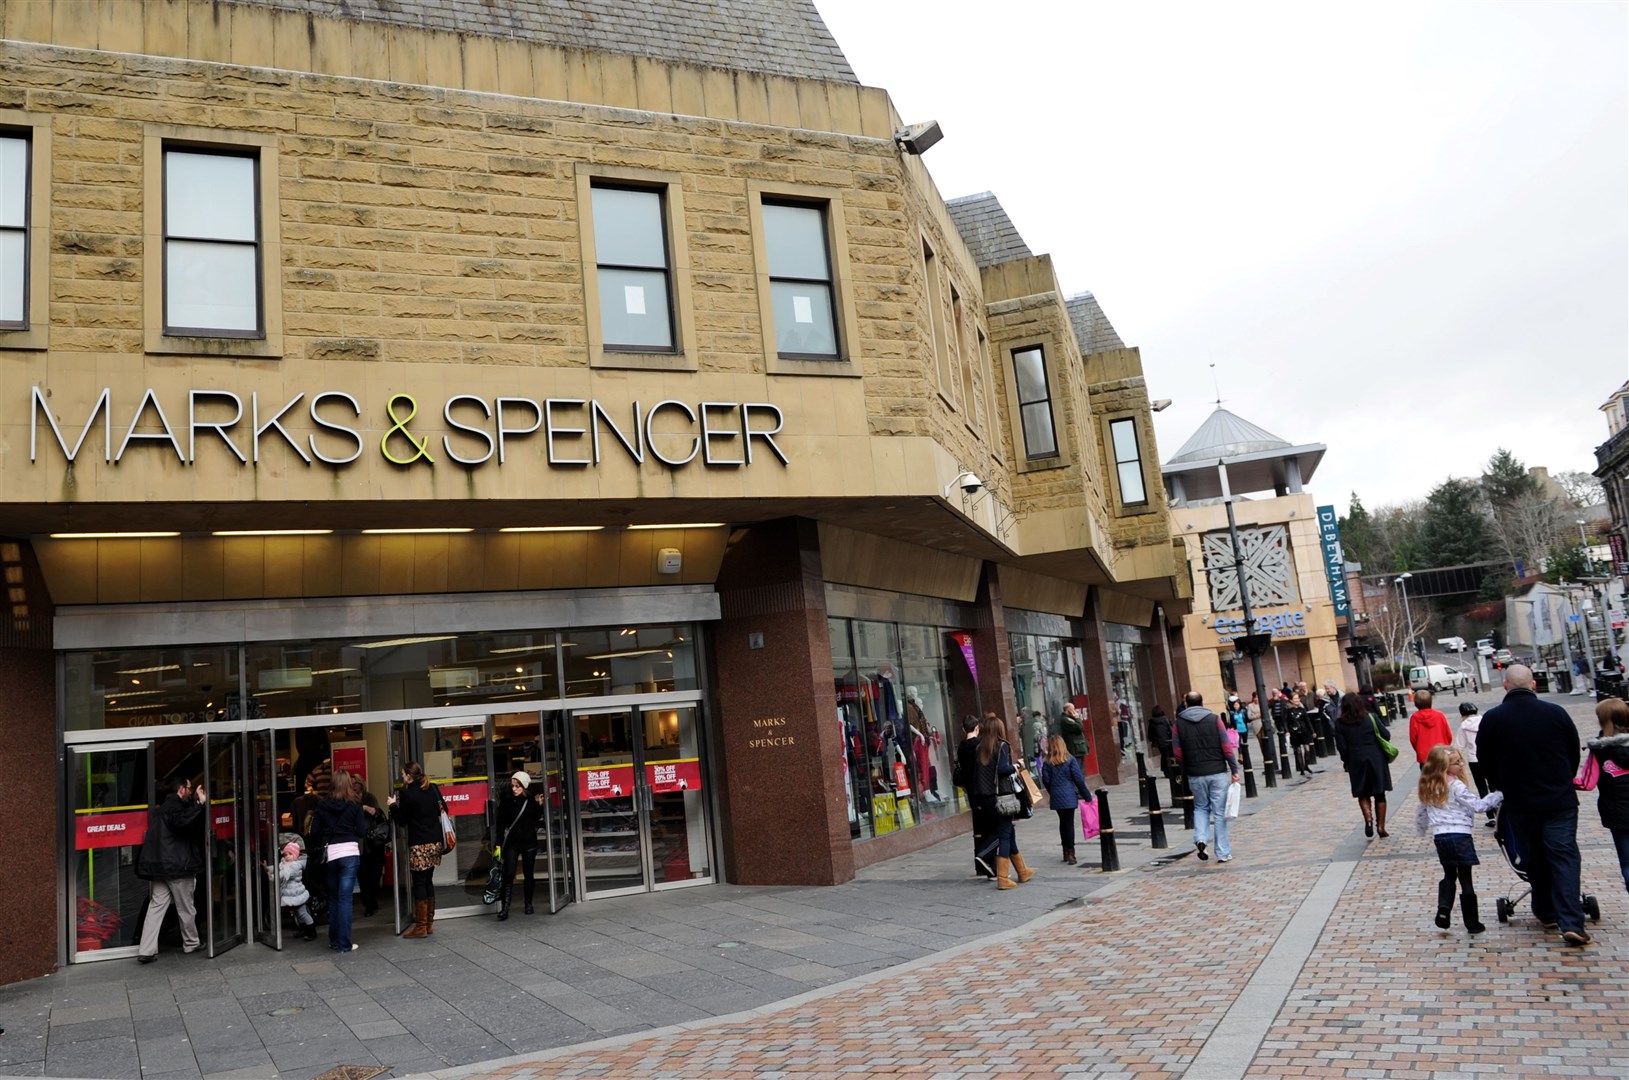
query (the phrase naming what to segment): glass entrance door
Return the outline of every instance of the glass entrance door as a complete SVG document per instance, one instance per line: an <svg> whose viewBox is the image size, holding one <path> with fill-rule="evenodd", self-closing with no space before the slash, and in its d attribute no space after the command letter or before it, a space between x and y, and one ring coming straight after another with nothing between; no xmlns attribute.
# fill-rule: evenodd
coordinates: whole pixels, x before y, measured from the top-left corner
<svg viewBox="0 0 1629 1080"><path fill-rule="evenodd" d="M550 913L554 913L572 901L575 893L571 838L571 815L566 780L565 713L551 712L542 716L543 762L542 780L546 794L543 819L544 836L539 846L548 880Z"/></svg>
<svg viewBox="0 0 1629 1080"><path fill-rule="evenodd" d="M712 880L710 835L707 823L697 705L572 713L569 728L576 753L575 770L579 828L578 866L583 897L590 898L697 883Z"/></svg>
<svg viewBox="0 0 1629 1080"><path fill-rule="evenodd" d="M248 768L252 783L249 799L253 806L251 848L248 864L255 940L276 949L282 949L282 929L278 867L281 860L277 798L276 747L273 731L252 731L248 736Z"/></svg>
<svg viewBox="0 0 1629 1080"><path fill-rule="evenodd" d="M439 789L454 827L457 846L444 854L433 876L437 917L473 914L484 908L482 897L491 863L489 797L493 766L487 717L477 716L423 720L418 723L419 756L425 774Z"/></svg>
<svg viewBox="0 0 1629 1080"><path fill-rule="evenodd" d="M149 740L124 743L68 747L67 786L71 816L70 831L69 889L73 897L71 955L74 962L134 955L139 921L148 899L148 885L136 876L135 861L146 830L153 799L152 744Z"/></svg>
<svg viewBox="0 0 1629 1080"><path fill-rule="evenodd" d="M207 912L207 954L212 958L245 941L247 924L244 874L246 854L243 831L238 826L249 819L241 806L245 786L241 783L243 736L238 733L205 735L204 740L205 781L208 799L208 814L205 825L205 900L198 905Z"/></svg>

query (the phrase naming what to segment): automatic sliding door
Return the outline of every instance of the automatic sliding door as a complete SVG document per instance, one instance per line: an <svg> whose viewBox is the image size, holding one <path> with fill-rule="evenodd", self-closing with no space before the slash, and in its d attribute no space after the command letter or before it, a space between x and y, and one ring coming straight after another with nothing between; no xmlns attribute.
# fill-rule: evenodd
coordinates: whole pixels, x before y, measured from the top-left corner
<svg viewBox="0 0 1629 1080"><path fill-rule="evenodd" d="M243 736L235 733L206 735L204 741L205 778L208 798L208 812L205 823L205 895L197 906L208 912L207 954L212 958L243 942L246 936L244 877L244 845L239 826L245 819L241 805L243 786L241 782Z"/></svg>
<svg viewBox="0 0 1629 1080"><path fill-rule="evenodd" d="M489 798L492 764L489 719L481 716L424 720L419 725L423 772L439 787L453 824L458 846L444 855L433 876L437 916L479 913L484 907L482 896L491 864Z"/></svg>
<svg viewBox="0 0 1629 1080"><path fill-rule="evenodd" d="M573 712L568 730L576 750L575 788L579 810L580 834L579 864L584 898L643 891L647 888L646 856L635 747L634 712L624 709L606 712Z"/></svg>
<svg viewBox="0 0 1629 1080"><path fill-rule="evenodd" d="M250 893L253 903L254 939L275 949L282 949L282 927L278 870L281 857L277 800L277 779L275 737L271 730L251 732L248 737L249 760L248 767L252 782L250 797L253 807L252 849L248 863L251 884Z"/></svg>
<svg viewBox="0 0 1629 1080"><path fill-rule="evenodd" d="M697 707L644 710L641 714L644 743L644 803L647 811L653 887L681 883L689 884L712 877L707 819L699 744Z"/></svg>
<svg viewBox="0 0 1629 1080"><path fill-rule="evenodd" d="M565 780L566 771L565 714L553 711L543 716L543 782L546 795L543 819L544 836L540 846L548 882L550 912L557 912L575 896L571 839L570 801Z"/></svg>

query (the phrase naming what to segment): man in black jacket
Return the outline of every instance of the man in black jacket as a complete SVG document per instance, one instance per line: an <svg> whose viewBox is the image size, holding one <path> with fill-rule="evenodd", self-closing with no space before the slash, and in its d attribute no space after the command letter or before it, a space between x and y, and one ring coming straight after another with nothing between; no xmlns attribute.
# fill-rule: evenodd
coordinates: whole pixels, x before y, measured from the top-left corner
<svg viewBox="0 0 1629 1080"><path fill-rule="evenodd" d="M1503 792L1510 834L1526 857L1525 869L1531 886L1533 913L1548 930L1560 929L1566 945L1588 945L1590 936L1584 927L1580 875L1581 858L1576 838L1578 803L1573 778L1577 775L1581 756L1578 732L1572 719L1563 708L1536 698L1531 668L1517 664L1504 671L1505 700L1485 713L1477 735L1477 756L1486 771L1490 786Z"/></svg>
<svg viewBox="0 0 1629 1080"><path fill-rule="evenodd" d="M1201 694L1192 690L1185 696L1185 706L1173 726L1173 753L1187 780L1194 797L1194 842L1200 861L1208 860L1207 844L1213 837L1218 862L1229 862L1232 856L1225 808L1229 784L1242 782L1242 774L1236 760L1233 742L1226 724L1214 713L1203 707Z"/></svg>
<svg viewBox="0 0 1629 1080"><path fill-rule="evenodd" d="M150 882L150 900L144 919L138 953L139 962L147 964L156 960L159 933L167 910L173 901L179 918L184 952L191 953L200 947L194 900L196 879L203 869L203 828L208 804L206 791L201 785L195 789L185 777L175 780L160 804L152 809L137 866L138 876Z"/></svg>
<svg viewBox="0 0 1629 1080"><path fill-rule="evenodd" d="M964 738L957 748L953 774L953 783L970 796L977 768L977 751L981 726L978 716L968 715L963 718ZM996 840L994 827L977 808L972 811L972 826L975 855L975 872L978 877L991 878L995 876L993 865L993 850Z"/></svg>

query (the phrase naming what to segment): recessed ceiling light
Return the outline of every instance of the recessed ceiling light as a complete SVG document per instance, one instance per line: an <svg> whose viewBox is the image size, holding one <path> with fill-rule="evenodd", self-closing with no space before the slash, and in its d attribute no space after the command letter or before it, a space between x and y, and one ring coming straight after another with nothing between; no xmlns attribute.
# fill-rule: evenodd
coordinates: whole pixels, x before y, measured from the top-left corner
<svg viewBox="0 0 1629 1080"><path fill-rule="evenodd" d="M378 535L448 534L463 534L473 532L473 527L427 527L425 528L374 528L361 530L363 534Z"/></svg>
<svg viewBox="0 0 1629 1080"><path fill-rule="evenodd" d="M172 538L181 535L176 531L149 531L147 532L95 532L73 533L49 533L51 539L134 539L157 538Z"/></svg>
<svg viewBox="0 0 1629 1080"><path fill-rule="evenodd" d="M549 533L558 532L562 533L577 532L602 531L605 527L598 525L592 526L544 526L522 527L505 527L497 530L501 533Z"/></svg>
<svg viewBox="0 0 1629 1080"><path fill-rule="evenodd" d="M724 527L722 523L675 523L671 524L639 524L626 526L628 530L675 530L717 528Z"/></svg>
<svg viewBox="0 0 1629 1080"><path fill-rule="evenodd" d="M321 535L328 535L332 533L333 529L265 529L261 530L218 530L213 532L212 536L223 537L280 536Z"/></svg>

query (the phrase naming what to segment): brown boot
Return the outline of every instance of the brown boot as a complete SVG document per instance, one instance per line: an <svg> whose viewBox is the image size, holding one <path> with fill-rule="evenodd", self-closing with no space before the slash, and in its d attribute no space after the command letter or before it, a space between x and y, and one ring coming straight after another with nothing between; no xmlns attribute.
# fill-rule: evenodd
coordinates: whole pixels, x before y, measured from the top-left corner
<svg viewBox="0 0 1629 1080"><path fill-rule="evenodd" d="M1005 858L998 858L996 868L997 889L1006 890L1016 888L1016 884L1011 878L1011 861Z"/></svg>
<svg viewBox="0 0 1629 1080"><path fill-rule="evenodd" d="M1377 833L1381 837L1388 837L1389 834L1386 827L1387 819L1387 804L1383 802L1378 802L1375 804L1376 826Z"/></svg>
<svg viewBox="0 0 1629 1080"><path fill-rule="evenodd" d="M1027 867L1021 853L1015 852L1011 858L1011 862L1017 873L1017 881L1022 884L1034 878L1035 872Z"/></svg>
<svg viewBox="0 0 1629 1080"><path fill-rule="evenodd" d="M436 900L433 895L426 901L427 907L427 917L425 925L425 934L428 936L433 934L433 925L436 909Z"/></svg>
<svg viewBox="0 0 1629 1080"><path fill-rule="evenodd" d="M414 917L413 925L402 934L402 938L421 938L427 936L428 932L429 910L429 901L415 900L413 905Z"/></svg>

